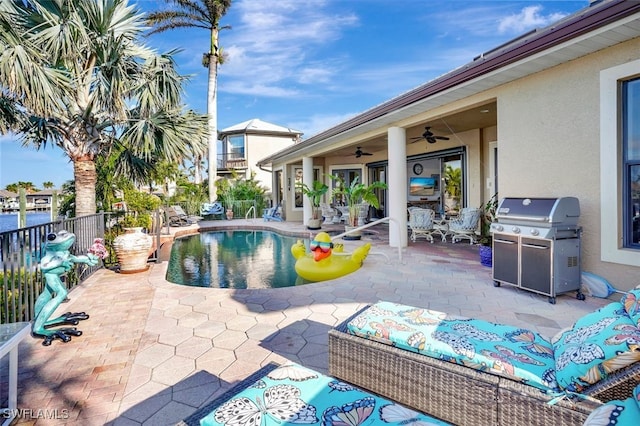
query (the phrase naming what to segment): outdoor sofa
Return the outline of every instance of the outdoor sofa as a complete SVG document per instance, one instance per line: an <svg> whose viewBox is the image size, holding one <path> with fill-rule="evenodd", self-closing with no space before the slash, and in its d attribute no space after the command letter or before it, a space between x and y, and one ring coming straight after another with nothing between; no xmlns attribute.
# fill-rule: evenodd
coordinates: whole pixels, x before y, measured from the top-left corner
<svg viewBox="0 0 640 426"><path fill-rule="evenodd" d="M582 425L591 412L607 401L627 399L640 381L640 288L624 296L620 302L612 303L579 319L572 327L549 339L526 329L466 318L452 317L439 312L386 302L380 302L364 309L329 331L329 372L331 376L389 398L401 404L458 425Z"/></svg>

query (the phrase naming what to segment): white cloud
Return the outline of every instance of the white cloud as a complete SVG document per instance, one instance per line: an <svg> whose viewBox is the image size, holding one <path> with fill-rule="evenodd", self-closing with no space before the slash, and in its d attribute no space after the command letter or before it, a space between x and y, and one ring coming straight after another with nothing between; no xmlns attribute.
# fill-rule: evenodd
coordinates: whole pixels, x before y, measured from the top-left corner
<svg viewBox="0 0 640 426"><path fill-rule="evenodd" d="M288 124L292 128L301 130L304 134L302 139L307 139L317 134L349 119L358 114L356 113L345 113L343 114L315 114L310 116L303 121L295 121Z"/></svg>
<svg viewBox="0 0 640 426"><path fill-rule="evenodd" d="M323 58L323 63L316 63L311 66L305 62L313 49L319 49L340 38L343 31L358 24L358 18L352 14L341 14L328 11L326 0L286 0L275 2L266 2L262 0L243 0L233 5L240 14L240 24L228 32L221 33L221 43L227 55L227 60L220 70L221 77L226 78L224 85L220 84L220 90L230 93L247 94L259 87L267 92L253 92L258 95L276 96L279 92L285 97L298 90L289 88L291 80L303 85L312 85L330 80L336 74L335 60L331 58ZM333 65L324 65L333 61Z"/></svg>
<svg viewBox="0 0 640 426"><path fill-rule="evenodd" d="M553 13L546 15L541 14L543 8L541 5L529 6L524 8L517 14L513 14L501 19L497 29L501 33L521 33L531 29L544 27L563 18L567 14L557 13Z"/></svg>

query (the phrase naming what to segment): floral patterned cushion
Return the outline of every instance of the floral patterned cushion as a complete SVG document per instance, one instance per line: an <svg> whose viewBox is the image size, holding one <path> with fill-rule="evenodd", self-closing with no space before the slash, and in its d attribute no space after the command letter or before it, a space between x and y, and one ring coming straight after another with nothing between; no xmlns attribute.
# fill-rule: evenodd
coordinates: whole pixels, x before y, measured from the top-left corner
<svg viewBox="0 0 640 426"><path fill-rule="evenodd" d="M605 425L628 426L637 426L640 422L640 385L633 390L633 396L623 401L617 400L610 401L593 411L585 421L583 426L601 426Z"/></svg>
<svg viewBox="0 0 640 426"><path fill-rule="evenodd" d="M559 390L556 383L552 344L539 334L529 330L506 325L496 324L485 321L452 316L440 312L387 302L378 302L350 321L347 328L350 333L431 357L457 363L468 367L520 381L544 390Z"/></svg>
<svg viewBox="0 0 640 426"><path fill-rule="evenodd" d="M553 344L556 363L556 378L561 388L574 392L580 392L586 387L599 381L611 373L636 362L640 360L640 331L620 303L612 303L579 319L573 327L560 335L558 341Z"/></svg>
<svg viewBox="0 0 640 426"><path fill-rule="evenodd" d="M637 289L632 290L621 298L621 302L623 305L625 310L630 317L632 321L636 324L636 326L640 327L640 289L636 288Z"/></svg>
<svg viewBox="0 0 640 426"><path fill-rule="evenodd" d="M428 426L449 425L445 422L404 407L381 397L368 393L345 383L295 364L288 364L272 371L264 377L220 404L210 413L199 422L203 426L216 425L259 426L263 424L317 424L321 421L323 425L421 425Z"/></svg>

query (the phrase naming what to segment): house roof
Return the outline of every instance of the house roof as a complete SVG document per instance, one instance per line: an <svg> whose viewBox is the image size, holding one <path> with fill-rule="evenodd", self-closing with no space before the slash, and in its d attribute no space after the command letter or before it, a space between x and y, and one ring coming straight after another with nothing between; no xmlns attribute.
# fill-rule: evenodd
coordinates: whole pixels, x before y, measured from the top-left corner
<svg viewBox="0 0 640 426"><path fill-rule="evenodd" d="M28 197L45 196L52 196L54 192L60 193L61 191L58 189L45 189L40 191L28 194L27 195Z"/></svg>
<svg viewBox="0 0 640 426"><path fill-rule="evenodd" d="M1 189L0 190L0 197L3 198L14 198L18 197L18 194L7 190Z"/></svg>
<svg viewBox="0 0 640 426"><path fill-rule="evenodd" d="M300 131L266 122L256 118L250 120L228 127L219 131L219 137L220 139L227 135L244 133L274 134L295 135L299 136L304 134Z"/></svg>
<svg viewBox="0 0 640 426"><path fill-rule="evenodd" d="M275 160L284 160L305 155L312 155L315 150L336 140L356 136L412 116L521 78L628 40L640 37L640 1L605 0L598 2L593 2L587 7L543 29L536 29L476 57L470 62L416 88L404 93L297 144L290 146L260 161L259 166L269 165Z"/></svg>

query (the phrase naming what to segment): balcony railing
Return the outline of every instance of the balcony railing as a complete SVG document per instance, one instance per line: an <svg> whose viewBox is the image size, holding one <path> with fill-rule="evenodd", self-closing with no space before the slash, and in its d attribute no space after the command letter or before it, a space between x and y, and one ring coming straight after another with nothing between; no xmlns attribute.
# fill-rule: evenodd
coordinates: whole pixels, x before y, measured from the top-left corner
<svg viewBox="0 0 640 426"><path fill-rule="evenodd" d="M248 166L248 160L243 156L241 157L237 154L234 153L230 154L218 154L218 169L226 170L239 169L246 169Z"/></svg>

